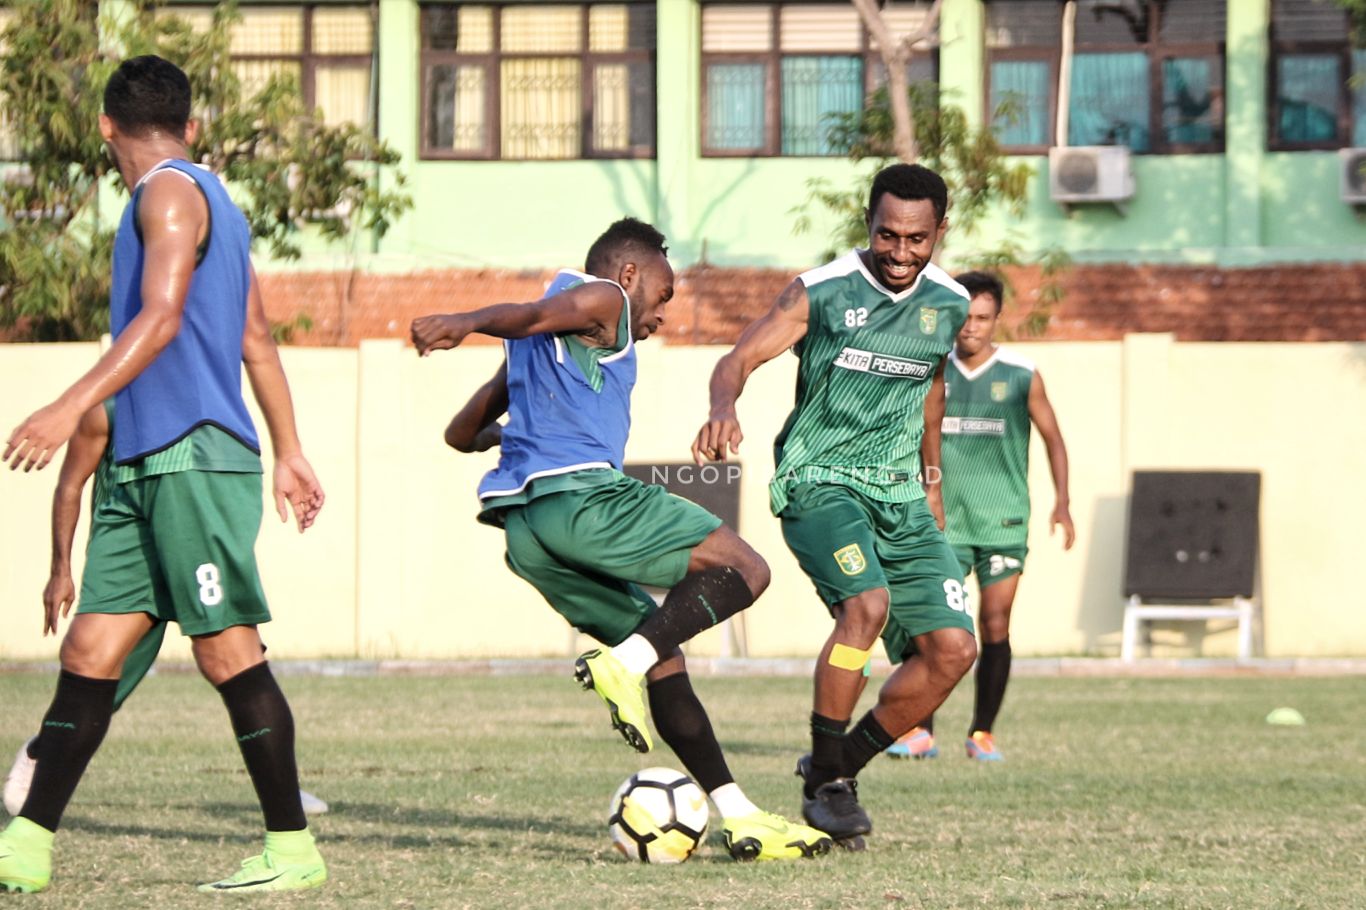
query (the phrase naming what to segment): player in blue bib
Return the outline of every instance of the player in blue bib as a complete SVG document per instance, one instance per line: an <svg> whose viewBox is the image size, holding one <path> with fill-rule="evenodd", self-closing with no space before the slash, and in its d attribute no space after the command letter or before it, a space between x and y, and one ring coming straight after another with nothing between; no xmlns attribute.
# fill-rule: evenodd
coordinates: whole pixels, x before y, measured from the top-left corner
<svg viewBox="0 0 1366 910"><path fill-rule="evenodd" d="M469 313L424 317L413 322L412 337L421 354L454 347L476 331L505 339L505 363L456 415L446 431L446 443L464 452L500 446L500 462L479 484L480 521L505 528L508 567L534 586L570 624L605 645L577 658L575 677L607 702L614 728L640 753L652 748L641 687L644 682L656 730L717 806L728 851L737 859L789 859L826 853L833 842L824 833L759 809L744 795L732 776L706 713L691 686L680 644L747 607L769 584L769 570L763 559L731 529L700 506L622 474L637 364L635 344L657 331L674 287L663 236L651 226L630 218L614 223L591 247L583 270L561 270L539 302L490 306ZM640 584L670 589L659 607Z"/></svg>
<svg viewBox="0 0 1366 910"><path fill-rule="evenodd" d="M275 483L308 523L322 505L322 493L299 447L287 385L250 263L249 226L218 179L187 160L198 127L190 118L191 87L183 71L157 56L124 60L106 85L100 131L131 195L115 239L111 301L112 348L53 404L34 413L12 433L2 458L14 467L43 468L75 431L82 415L112 396L115 403L113 487L94 514L78 611L61 646L62 672L38 742L33 781L19 816L0 835L0 889L38 892L49 884L53 836L80 778L108 728L125 659L156 624L173 621L189 636L198 667L221 695L265 818L265 848L229 876L200 889L238 893L305 889L320 886L328 875L300 807L292 713L266 662L257 625L270 620L253 553L262 513L262 471L257 435L242 398L240 373L245 362L270 423L275 450Z"/></svg>

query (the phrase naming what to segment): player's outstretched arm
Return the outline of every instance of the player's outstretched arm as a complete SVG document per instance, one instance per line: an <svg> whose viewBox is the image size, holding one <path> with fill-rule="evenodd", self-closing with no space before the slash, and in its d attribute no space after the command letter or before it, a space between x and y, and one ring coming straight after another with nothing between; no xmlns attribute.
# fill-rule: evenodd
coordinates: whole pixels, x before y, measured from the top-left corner
<svg viewBox="0 0 1366 910"><path fill-rule="evenodd" d="M927 504L940 530L944 530L946 522L942 492L942 422L946 408L945 367L947 360L941 359L924 402L924 430L921 447L922 481L926 494Z"/></svg>
<svg viewBox="0 0 1366 910"><path fill-rule="evenodd" d="M138 209L145 255L141 288L142 308L96 365L52 403L30 415L9 437L0 463L8 462L13 470L22 465L25 471L45 467L74 432L83 414L126 386L150 364L178 333L189 283L195 268L196 248L208 216L207 204L199 190L187 180L162 177L145 183Z"/></svg>
<svg viewBox="0 0 1366 910"><path fill-rule="evenodd" d="M575 334L597 339L607 334L614 338L623 303L622 293L616 284L607 282L588 282L568 289L551 297L532 302L496 304L466 313L424 316L414 320L411 326L411 338L420 355L456 347L470 334L480 333L506 339L523 338L545 333Z"/></svg>
<svg viewBox="0 0 1366 910"><path fill-rule="evenodd" d="M736 455L743 437L739 424L735 406L749 376L755 369L798 343L806 335L809 315L809 299L801 280L794 280L784 290L767 313L745 328L733 349L719 360L710 379L710 417L698 432L691 449L694 460L700 466L706 459L724 460L729 452Z"/></svg>
<svg viewBox="0 0 1366 910"><path fill-rule="evenodd" d="M1047 397L1042 377L1036 370L1032 377L1028 400L1028 407L1030 418L1038 429L1045 444L1055 489L1055 505L1050 517L1050 535L1060 526L1064 529L1064 550L1070 550L1075 541L1076 534L1070 511L1069 480L1069 465L1066 447L1051 404Z"/></svg>
<svg viewBox="0 0 1366 910"><path fill-rule="evenodd" d="M325 501L324 490L303 453L297 430L290 389L266 315L256 275L252 267L250 274L246 324L242 342L242 358L254 396L263 413L271 439L274 459L273 491L278 514L282 522L289 520L286 504L294 513L300 533L313 524Z"/></svg>
<svg viewBox="0 0 1366 910"><path fill-rule="evenodd" d="M507 368L505 362L492 379L481 386L459 412L453 417L445 431L444 438L447 445L463 453L481 452L501 443L501 426L496 422L508 409Z"/></svg>
<svg viewBox="0 0 1366 910"><path fill-rule="evenodd" d="M76 595L71 568L72 545L81 509L81 496L87 481L97 468L108 446L109 428L105 406L101 403L90 409L83 415L70 441L59 474L53 500L51 519L51 559L49 579L43 592L44 616L43 635L56 634L59 619L68 616Z"/></svg>

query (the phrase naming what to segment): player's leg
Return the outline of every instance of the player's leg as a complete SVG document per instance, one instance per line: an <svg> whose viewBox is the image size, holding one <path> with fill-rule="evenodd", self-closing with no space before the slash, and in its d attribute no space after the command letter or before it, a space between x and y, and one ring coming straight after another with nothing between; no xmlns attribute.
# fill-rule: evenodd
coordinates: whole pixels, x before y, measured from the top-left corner
<svg viewBox="0 0 1366 910"><path fill-rule="evenodd" d="M71 623L61 649L62 667L54 696L42 723L43 734L38 740L31 784L19 812L0 836L0 890L41 891L50 881L52 841L63 814L87 766L105 736L113 710L114 695L123 658L152 623L145 613L105 614L80 614Z"/></svg>
<svg viewBox="0 0 1366 910"><path fill-rule="evenodd" d="M767 587L771 576L766 562L730 528L713 525L719 520L693 504L674 497L659 500L653 514L656 528L666 523L679 529L679 546L667 551L668 542L656 540L657 551L644 559L632 559L600 568L629 581L670 589L663 602L627 640L612 651L631 671L647 669L702 631L720 623L749 607ZM705 532L705 536L689 549L685 542Z"/></svg>
<svg viewBox="0 0 1366 910"><path fill-rule="evenodd" d="M931 759L936 758L939 752L934 735L934 714L931 713L920 721L909 731L901 737L887 750L887 754L894 758ZM972 572L979 550L970 546L954 546L953 551L964 579Z"/></svg>
<svg viewBox="0 0 1366 910"><path fill-rule="evenodd" d="M135 489L120 487L95 511L78 609L61 646L62 671L36 747L32 781L19 812L0 836L0 889L32 891L44 888L50 877L52 840L63 813L89 761L103 739L112 715L117 682L126 656L154 623L150 614L158 610L156 592L157 555Z"/></svg>
<svg viewBox="0 0 1366 910"><path fill-rule="evenodd" d="M1024 554L1022 550L992 552L987 558L988 566L978 566L981 586L979 613L980 655L977 663L974 714L969 728L966 749L968 757L984 761L1001 761L1003 757L994 740L993 727L1004 699L1009 677L1012 659L1009 631L1010 618L1023 566Z"/></svg>
<svg viewBox="0 0 1366 910"><path fill-rule="evenodd" d="M922 500L879 510L879 551L892 591L892 607L883 639L890 657L901 662L880 691L877 705L863 717L845 739L842 771L852 778L871 758L936 710L975 661L977 650L962 586L961 567Z"/></svg>
<svg viewBox="0 0 1366 910"><path fill-rule="evenodd" d="M155 659L164 637L165 623L157 621L138 642L124 660L113 702L113 711L117 712L123 702L145 675ZM5 779L3 791L3 800L6 810L13 816L18 816L31 788L43 732L41 726L38 733L25 742L16 754L11 768Z"/></svg>
<svg viewBox="0 0 1366 910"><path fill-rule="evenodd" d="M573 567L551 552L527 523L527 506L505 511L503 518L506 540L506 563L512 571L537 589L546 600L571 626L609 646L627 639L654 609L654 601L641 589L607 576ZM592 660L593 671L589 682L608 706L613 728L637 751L648 751L652 746L641 690L643 675L630 675L618 661L602 661L600 657L611 653L605 649L580 658L580 662Z"/></svg>
<svg viewBox="0 0 1366 910"><path fill-rule="evenodd" d="M639 691L645 672L687 640L749 606L768 583L768 568L758 554L709 512L657 486L647 485L626 476L582 493L568 492L538 499L517 511L519 525L509 528L509 555L515 557L513 535L535 537L537 547L555 561L585 576L652 585L670 589L661 607L649 610L644 619L610 649L585 653L576 662L576 675L582 684L595 690L611 707L619 730L637 749L648 748L648 733L633 741L628 731L638 711L643 720L644 704ZM529 551L528 559L543 558Z"/></svg>
<svg viewBox="0 0 1366 910"><path fill-rule="evenodd" d="M781 517L784 539L835 618L835 627L817 657L814 679L813 709L810 720L812 751L799 762L798 773L803 779L803 814L809 823L844 842L871 831L871 821L858 803L855 783L842 772L844 740L858 698L865 684L864 671L888 615L889 591L879 558L870 505L855 492L838 485L802 485L795 489Z"/></svg>
<svg viewBox="0 0 1366 910"><path fill-rule="evenodd" d="M270 619L253 552L262 514L261 475L187 471L160 477L151 519L165 585L183 633L191 636L195 661L204 677L219 690L243 759L261 805L266 829L264 850L224 880L201 886L201 890L238 892L292 890L317 887L327 879L326 867L315 845L300 804L292 712L266 661L256 625Z"/></svg>
<svg viewBox="0 0 1366 910"><path fill-rule="evenodd" d="M871 520L859 498L842 486L798 486L782 516L784 539L835 618L835 627L817 657L814 681L812 725L812 777L808 779L809 790L839 776L840 743L864 684L864 669L885 622L889 603L886 580L878 559Z"/></svg>
<svg viewBox="0 0 1366 910"><path fill-rule="evenodd" d="M736 860L790 859L820 855L829 851L831 840L824 833L760 809L744 794L731 773L706 711L693 689L682 653L677 650L647 671L647 687L651 714L660 737L675 753L688 772L709 795L722 817L722 832L728 850Z"/></svg>

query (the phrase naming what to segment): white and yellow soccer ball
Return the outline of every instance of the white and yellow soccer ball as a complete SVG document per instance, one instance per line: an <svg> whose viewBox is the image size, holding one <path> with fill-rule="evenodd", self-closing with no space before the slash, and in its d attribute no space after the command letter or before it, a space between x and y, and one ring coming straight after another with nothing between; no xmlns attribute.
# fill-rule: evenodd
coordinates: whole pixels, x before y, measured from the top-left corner
<svg viewBox="0 0 1366 910"><path fill-rule="evenodd" d="M679 771L662 767L653 767L635 773L618 788L612 799L609 827L614 846L626 857L649 863L675 864L685 861L704 840L709 816L707 797L695 781Z"/></svg>

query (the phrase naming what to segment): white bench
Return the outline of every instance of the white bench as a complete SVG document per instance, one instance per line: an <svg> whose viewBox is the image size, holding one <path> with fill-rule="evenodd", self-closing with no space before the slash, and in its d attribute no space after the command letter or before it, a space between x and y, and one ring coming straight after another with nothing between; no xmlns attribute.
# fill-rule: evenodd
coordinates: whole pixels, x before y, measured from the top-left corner
<svg viewBox="0 0 1366 910"><path fill-rule="evenodd" d="M1238 654L1240 661L1252 658L1254 647L1254 623L1257 605L1252 598L1234 597L1229 605L1213 605L1143 604L1139 595L1130 595L1124 614L1121 648L1121 659L1127 663L1135 660L1144 622L1156 620L1199 621L1229 619L1238 621Z"/></svg>

